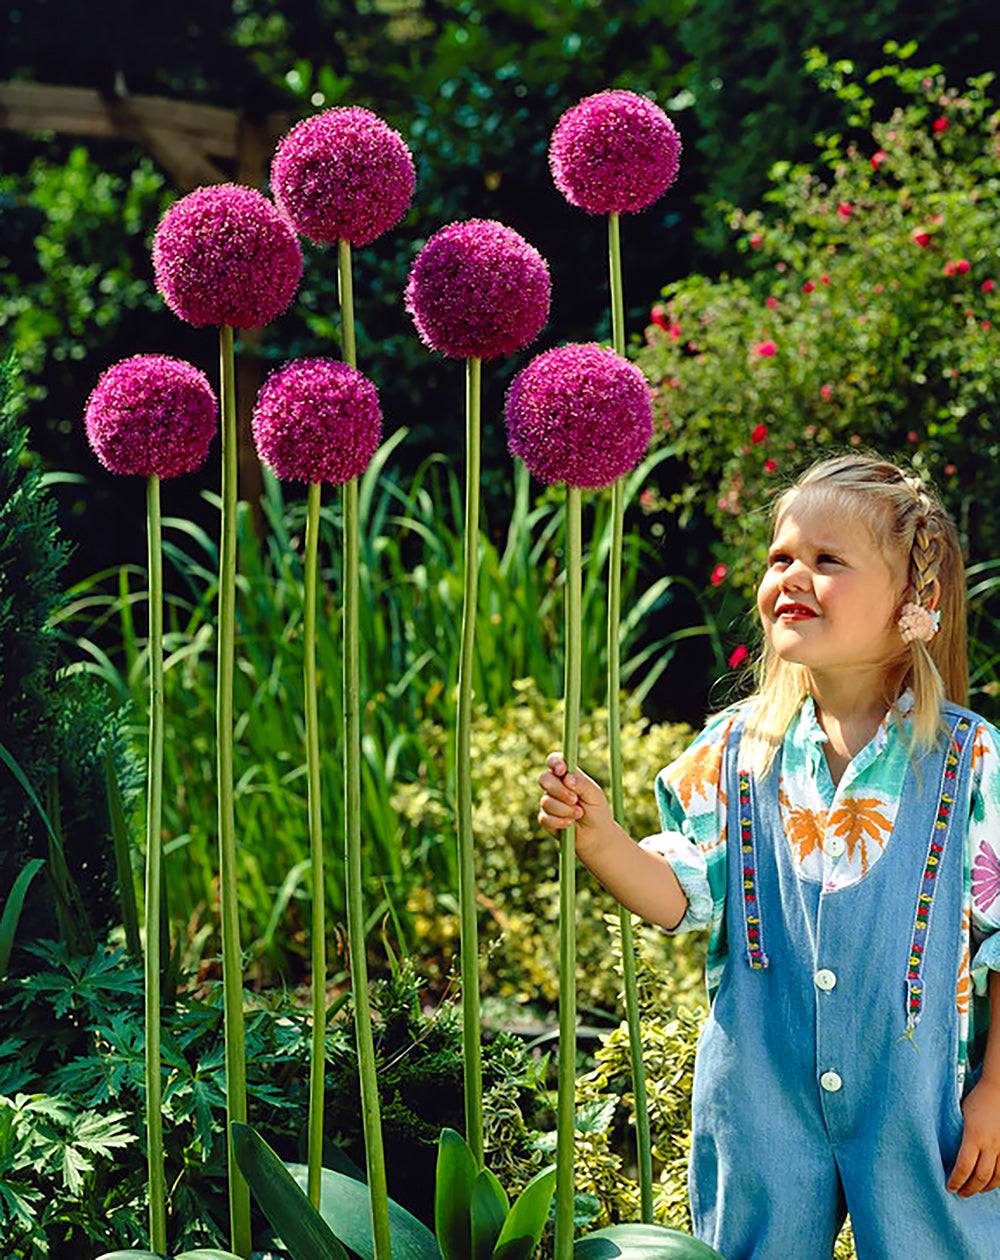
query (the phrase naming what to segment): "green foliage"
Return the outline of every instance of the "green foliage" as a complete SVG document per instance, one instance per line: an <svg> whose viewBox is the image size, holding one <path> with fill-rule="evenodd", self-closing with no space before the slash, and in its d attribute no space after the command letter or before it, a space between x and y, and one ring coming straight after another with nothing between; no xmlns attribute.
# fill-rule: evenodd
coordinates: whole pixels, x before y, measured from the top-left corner
<svg viewBox="0 0 1000 1260"><path fill-rule="evenodd" d="M161 310L161 304L151 288L148 262L141 261L147 239L164 207L164 178L147 158L139 161L126 177L103 171L83 146L77 146L61 161L38 157L24 176L9 174L0 177L0 199L5 227L0 263L0 334L16 353L28 382L28 398L43 400L52 384L80 376L80 363L102 361L123 318L135 320L137 313ZM50 413L49 424L58 427L62 417Z"/></svg>
<svg viewBox="0 0 1000 1260"><path fill-rule="evenodd" d="M114 920L114 860L108 802L108 778L120 779L128 799L134 798L134 779L124 764L122 725L101 688L62 675L58 636L51 623L63 600L60 581L68 550L55 522L55 504L18 418L23 402L12 357L0 372L0 823L5 841L0 854L0 888L14 890L21 872L33 862L44 861L44 877L32 881L20 914L20 932L26 937L62 933L78 947L88 947Z"/></svg>
<svg viewBox="0 0 1000 1260"><path fill-rule="evenodd" d="M90 956L75 956L59 941L32 945L37 962L29 974L5 984L0 1000L0 1231L12 1260L55 1260L79 1254L84 1239L96 1247L126 1246L147 1235L142 967L102 948ZM172 1240L176 1247L223 1243L227 1232L224 1067L221 994L215 985L164 1014L163 1108ZM257 1118L280 1139L294 1142L304 1125L306 1093L302 1080L308 1045L305 1014L277 997L274 1009L260 1007L247 1012L248 1093Z"/></svg>
<svg viewBox="0 0 1000 1260"><path fill-rule="evenodd" d="M516 683L517 700L495 713L478 710L471 735L474 829L481 842L477 860L480 891L480 938L488 955L483 974L484 991L525 1003L552 1003L558 998L559 970L557 849L538 829L536 780L548 753L560 745L562 707L540 692L532 679ZM630 833L638 837L659 831L652 786L657 772L681 752L694 734L687 726L651 724L630 702L623 713L622 744L628 750L623 783ZM453 834L453 801L441 788L450 734L444 727L427 723L420 732L428 756L424 781L397 786L392 803L406 827L402 844L409 849L429 841L445 846ZM607 1010L617 1009L619 986L603 920L616 906L612 898L591 878L582 876L578 891L577 980L581 1002ZM449 944L459 928L450 904L426 883L412 894L417 929L422 939ZM607 782L607 711L597 707L582 717L580 741L582 767L600 781ZM690 987L690 965L686 960L673 977L683 987ZM661 935L646 924L637 935L658 944Z"/></svg>
<svg viewBox="0 0 1000 1260"><path fill-rule="evenodd" d="M733 211L730 219L745 259L744 275L713 280L697 275L665 288L664 328L652 326L638 360L656 389L658 417L681 461L666 497L682 515L706 513L718 533L717 556L740 588L751 586L762 562L769 500L796 471L833 450L873 446L889 457L904 460L936 481L965 533L973 559L993 554L1000 543L994 516L981 507L997 498L997 443L992 404L1000 386L996 227L1000 198L999 115L987 93L988 75L959 90L947 86L938 68L914 69L906 61L912 49L901 49L886 66L859 82L848 63L831 64L819 53L811 54L811 70L841 105L845 130L820 137L820 154L814 166L776 165L767 210ZM878 116L872 90L891 83L899 103L888 116Z"/></svg>
<svg viewBox="0 0 1000 1260"><path fill-rule="evenodd" d="M452 797L453 755L442 733L453 728L461 604L461 494L455 470L442 458L429 459L410 480L395 467L403 433L386 443L360 484L361 578L363 833L366 837L367 891L374 921L391 908L398 914L408 950L423 948L409 907L412 889L430 879L444 893L457 889L453 832L404 826L391 800L396 784L427 780L442 801ZM236 790L244 938L267 970L308 951L304 936L308 849L303 730L302 583L303 503L285 499L276 480L267 478L267 538L258 543L245 511L240 522L236 695ZM218 554L213 536L185 518L164 518L164 552L175 572L166 612L164 822L169 895L193 934L214 917L216 855L214 615ZM483 537L473 685L477 698L497 712L517 694L512 680L532 674L549 696L562 689L561 499L554 495L531 507L527 473L518 471L506 530ZM131 733L138 753L145 749L147 643L132 611L145 603L145 573L123 568L77 585L57 620L61 634L79 637L78 671L96 674L136 715ZM321 587L318 653L321 737L335 749L341 728L340 509L336 499L323 508L320 543ZM669 595L669 577L641 589L643 546L631 527L625 547L623 677L629 683L644 664L648 683L670 656L668 647L652 669L647 619ZM595 495L592 522L594 541L585 590L586 704L600 704L604 686L608 501ZM341 758L335 753L322 758L324 826L329 837L343 836ZM344 918L342 863L337 858L326 869L327 910L334 923ZM114 634L123 646L111 654L99 646Z"/></svg>

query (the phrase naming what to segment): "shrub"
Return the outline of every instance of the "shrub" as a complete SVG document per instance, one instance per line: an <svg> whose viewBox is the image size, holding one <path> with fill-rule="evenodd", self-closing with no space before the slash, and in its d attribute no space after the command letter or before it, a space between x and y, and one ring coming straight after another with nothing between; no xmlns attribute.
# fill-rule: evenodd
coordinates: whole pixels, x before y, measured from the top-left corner
<svg viewBox="0 0 1000 1260"><path fill-rule="evenodd" d="M939 67L912 68L907 47L885 66L857 82L849 62L832 64L815 52L808 63L823 89L840 99L845 132L821 136L814 166L775 165L766 208L730 211L730 223L746 262L745 274L712 279L696 275L667 287L637 360L656 389L661 441L671 443L679 462L663 496L682 517L704 513L717 530L716 555L736 584L748 588L763 558L768 501L802 467L833 450L872 446L934 479L961 525L973 557L995 554L1000 540L993 514L981 509L1000 493L994 402L1000 388L1000 270L996 250L996 223L1000 206L1000 116L987 93L990 75L972 80L961 90L946 85ZM881 113L875 94L895 96L896 107Z"/></svg>
<svg viewBox="0 0 1000 1260"><path fill-rule="evenodd" d="M472 729L473 817L479 844L480 936L488 955L483 975L484 991L523 1003L551 1004L557 1000L559 971L557 845L537 826L537 778L547 753L560 746L561 706L541 695L532 680L517 682L518 699L493 716L480 709ZM625 707L622 735L625 763L624 790L632 833L637 837L659 830L652 787L656 773L682 751L694 733L685 725L651 724L632 705ZM454 844L454 805L447 787L446 761L450 732L442 726L425 725L421 734L429 759L422 782L399 785L392 799L404 825L403 846L410 851ZM617 1011L619 987L604 920L617 904L592 878L581 874L578 896L578 988L581 1004ZM418 884L411 903L420 937L451 949L458 927L453 907L428 884ZM582 767L600 781L608 782L606 711L597 709L581 721ZM699 983L687 943L665 952L659 932L647 925L637 934L660 954L662 967L675 987L687 992Z"/></svg>

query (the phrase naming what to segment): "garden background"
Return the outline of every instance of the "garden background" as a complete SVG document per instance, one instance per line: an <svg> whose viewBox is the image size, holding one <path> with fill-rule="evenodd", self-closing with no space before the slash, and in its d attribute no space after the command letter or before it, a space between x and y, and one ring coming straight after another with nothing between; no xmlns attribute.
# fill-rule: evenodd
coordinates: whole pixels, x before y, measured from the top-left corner
<svg viewBox="0 0 1000 1260"><path fill-rule="evenodd" d="M161 22L123 0L84 5L38 0L6 11L0 81L97 88L111 108L148 94L233 109L259 131L338 104L367 105L404 135L418 165L414 205L398 230L357 256L358 359L379 386L387 440L362 485L364 803L371 965L380 978L390 1171L398 1198L425 1199L412 1151L462 1114L440 1102L460 1073L453 1003L456 935L452 736L461 583L462 378L418 343L401 302L408 269L425 238L451 219L493 217L517 229L550 260L554 298L544 344L609 337L603 222L571 209L551 184L546 149L558 116L586 94L616 85L655 97L684 139L680 179L654 208L623 220L624 281L631 350L655 391L659 433L628 512L624 651L626 794L634 832L654 830L651 779L706 715L745 685L738 668L755 646L744 612L773 488L825 450L871 445L930 474L960 521L971 567L974 704L995 719L996 430L999 149L990 62L1000 19L988 3L942 3L924 15L898 3L781 4L595 3L267 3L262 0L184 0ZM0 1020L0 1095L42 1099L5 1110L0 1130L0 1209L11 1256L96 1254L109 1221L124 1241L139 1220L140 1141L133 1116L141 1083L141 974L103 952L105 940L134 951L115 886L115 835L141 867L141 769L145 736L144 500L135 485L99 470L83 436L82 409L100 371L130 353L175 353L216 376L215 343L167 315L152 282L148 244L161 213L184 189L141 143L0 130L0 348L8 358L0 483L0 747L0 904L32 858L49 860L20 913ZM516 1183L544 1145L547 1097L544 1059L558 974L554 856L534 825L536 769L560 732L562 603L558 501L506 457L502 394L524 357L515 356L485 380L483 552L475 682L476 820L494 1154ZM240 558L237 760L244 949L261 1016L250 1029L251 1102L278 1142L294 1143L301 1127L306 1032L295 994L308 977L307 862L300 633L304 500L245 466ZM189 1241L215 1240L220 1174L212 615L217 567L217 477L212 461L166 494L168 736L164 820L176 1021L168 1107L177 1215L193 1221ZM660 1148L662 1213L682 1222L683 1098L699 984L696 944L677 953L648 932L640 936ZM594 1116L581 1166L582 1218L625 1219L630 1211L627 1074L613 1033L596 1061L584 1055L580 1093ZM290 312L239 349L260 375L292 356L338 354L336 263L307 245L305 281ZM591 1039L618 1026L618 985L601 892L581 879L579 987ZM602 775L605 502L595 501L585 600L585 765ZM333 1044L328 1132L357 1147L356 1097L348 1033ZM320 663L323 713L334 731L340 709L337 602L328 595ZM337 508L326 506L325 589L338 590ZM323 768L329 833L337 835L340 764L336 749ZM326 886L333 934L344 920L343 886L332 871ZM343 952L331 955L330 1002L344 1002ZM51 857L54 830L67 863L61 890Z"/></svg>

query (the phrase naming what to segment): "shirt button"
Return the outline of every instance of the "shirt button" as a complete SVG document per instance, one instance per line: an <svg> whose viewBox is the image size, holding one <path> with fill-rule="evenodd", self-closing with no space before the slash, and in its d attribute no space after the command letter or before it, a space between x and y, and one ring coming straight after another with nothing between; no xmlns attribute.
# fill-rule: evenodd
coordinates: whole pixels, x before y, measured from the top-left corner
<svg viewBox="0 0 1000 1260"><path fill-rule="evenodd" d="M837 985L837 976L832 970L826 969L819 969L814 976L814 982L818 988L824 991L830 991Z"/></svg>
<svg viewBox="0 0 1000 1260"><path fill-rule="evenodd" d="M830 838L823 847L827 855L832 858L838 858L842 856L846 850L847 846L846 841L841 837L834 836Z"/></svg>
<svg viewBox="0 0 1000 1260"><path fill-rule="evenodd" d="M825 1071L820 1078L820 1084L823 1089L828 1092L836 1092L840 1090L843 1084L842 1079L836 1071Z"/></svg>

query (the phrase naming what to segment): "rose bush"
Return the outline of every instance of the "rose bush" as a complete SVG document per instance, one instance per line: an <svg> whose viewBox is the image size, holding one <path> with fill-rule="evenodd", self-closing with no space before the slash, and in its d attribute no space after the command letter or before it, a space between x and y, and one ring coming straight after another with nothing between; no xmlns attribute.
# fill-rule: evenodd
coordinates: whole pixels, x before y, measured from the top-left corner
<svg viewBox="0 0 1000 1260"><path fill-rule="evenodd" d="M1000 494L1000 440L994 420L1000 381L997 231L1000 190L1000 112L987 94L988 78L971 81L961 90L947 86L938 70L908 67L902 50L894 61L858 83L847 66L813 54L810 65L823 88L838 95L845 109L845 133L821 137L814 166L776 165L766 208L728 211L746 266L741 275L692 276L664 289L637 360L654 388L658 442L671 442L680 463L647 502L707 518L716 530L715 557L738 587L751 586L766 542L768 501L804 466L834 449L871 446L933 478L964 530L972 557L995 554L1000 538L994 514L982 509Z"/></svg>

